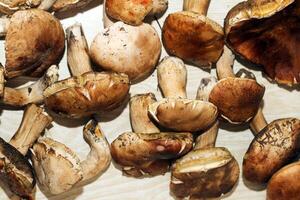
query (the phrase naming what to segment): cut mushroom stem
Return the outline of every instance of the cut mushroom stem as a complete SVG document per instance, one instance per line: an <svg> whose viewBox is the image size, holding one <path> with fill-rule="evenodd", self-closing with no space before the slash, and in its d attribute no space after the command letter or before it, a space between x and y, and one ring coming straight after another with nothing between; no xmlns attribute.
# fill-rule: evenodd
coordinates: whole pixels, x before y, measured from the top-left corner
<svg viewBox="0 0 300 200"><path fill-rule="evenodd" d="M91 61L90 60L88 52L88 47L86 39L83 31L82 26L80 23L75 23L75 24L71 26L66 29L67 37L67 57L69 68L71 72L72 76L76 76L92 71Z"/></svg>
<svg viewBox="0 0 300 200"><path fill-rule="evenodd" d="M85 160L81 162L81 164L83 172L83 177L82 181L91 179L102 173L109 167L111 160L110 148L108 143L103 132L101 130L98 124L98 122L92 119L84 126L83 133L85 141L89 144L91 150L90 151Z"/></svg>
<svg viewBox="0 0 300 200"><path fill-rule="evenodd" d="M210 0L184 0L183 6L183 10L186 11L190 11L198 13L198 14L206 16L207 14L208 9L210 2Z"/></svg>
<svg viewBox="0 0 300 200"><path fill-rule="evenodd" d="M44 95L43 94L45 89L49 87L51 85L58 80L58 68L56 65L52 65L43 76L34 83L26 87L24 87L17 89L6 87L4 89L4 94L2 100L1 100L3 104L8 105L19 107L21 107L31 103L35 103L37 104L42 103L44 99Z"/></svg>
<svg viewBox="0 0 300 200"><path fill-rule="evenodd" d="M217 119L216 122L207 130L196 138L194 149L198 149L211 147L215 147L216 140L219 128L219 122Z"/></svg>
<svg viewBox="0 0 300 200"><path fill-rule="evenodd" d="M8 15L4 15L0 17L0 37L2 37L6 35L10 22L10 19L6 16Z"/></svg>
<svg viewBox="0 0 300 200"><path fill-rule="evenodd" d="M224 44L224 48L223 53L216 64L217 75L219 80L229 77L235 77L235 75L233 71L232 67L234 63L235 57L231 50L225 45Z"/></svg>

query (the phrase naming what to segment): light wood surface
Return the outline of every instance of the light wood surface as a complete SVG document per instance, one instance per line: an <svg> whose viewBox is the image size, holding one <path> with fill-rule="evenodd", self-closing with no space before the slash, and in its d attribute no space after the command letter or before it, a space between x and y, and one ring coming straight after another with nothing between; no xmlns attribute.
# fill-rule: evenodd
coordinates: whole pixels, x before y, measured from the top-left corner
<svg viewBox="0 0 300 200"><path fill-rule="evenodd" d="M138 179L122 176L121 171L116 168L113 163L105 174L98 178L93 182L80 188L76 188L67 193L56 196L48 196L38 190L36 195L36 199L41 200L47 199L56 200L115 200L119 199L138 200L140 199L145 200L151 199L160 200L175 199L169 194L169 188L170 172L163 176L159 176L151 178ZM278 118L291 117L300 117L300 87L291 90L280 87L276 84L270 83L262 74L258 69L252 68L257 78L266 88L263 111L266 117L269 122ZM73 149L82 157L89 152L88 146L84 141L82 137L82 130L85 120L68 120L56 119L52 128L47 132L48 136L52 137L64 143ZM96 34L103 29L102 20L102 4L101 0L96 0L89 7L76 12L58 15L62 20L63 25L65 29L76 22L81 22L89 45ZM243 126L231 126L225 123L221 123L216 146L224 146L231 150L241 166L243 156L253 136L247 125ZM122 109L98 116L101 126L109 141L112 142L117 136L123 132L131 130L129 119L128 104ZM0 118L1 122L0 127L1 135L5 140L9 140L16 130L21 121L23 111L19 110L1 110ZM222 24L227 11L241 1L235 0L212 0L208 12L208 16L213 19ZM252 190L246 187L241 176L239 182L235 190L232 194L225 199L238 200L252 199L259 200L265 199L265 191L258 191ZM157 99L161 99L161 95L157 87L156 71L151 76L142 82L132 86L130 91L131 95L148 92L152 92L156 94ZM196 67L188 66L188 98L195 98L197 89L201 78L210 74ZM158 20L162 24L168 13L174 12L182 9L182 0L170 0L169 8L166 14ZM70 76L69 74L65 56L60 64L60 79ZM0 42L0 59L4 63L4 41ZM0 200L8 199L6 195L1 189L0 194ZM235 61L234 71L238 70L242 65ZM153 20L152 25L160 32L157 22ZM164 50L161 58L166 55ZM210 72L215 75L215 69Z"/></svg>

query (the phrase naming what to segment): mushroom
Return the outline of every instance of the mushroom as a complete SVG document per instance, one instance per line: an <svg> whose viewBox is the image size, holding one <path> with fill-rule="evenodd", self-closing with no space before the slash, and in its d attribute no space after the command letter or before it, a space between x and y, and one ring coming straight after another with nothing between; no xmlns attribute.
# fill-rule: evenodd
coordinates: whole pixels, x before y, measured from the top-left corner
<svg viewBox="0 0 300 200"><path fill-rule="evenodd" d="M95 120L90 120L84 127L83 132L83 136L85 140L89 145L91 149L84 161L81 161L73 151L65 145L50 138L44 137L40 137L36 143L33 146L31 150L32 154L31 158L36 175L39 182L43 188L52 194L58 194L69 190L79 183L90 179L100 175L107 169L110 164L111 160L109 145L105 137L98 124Z"/></svg>
<svg viewBox="0 0 300 200"><path fill-rule="evenodd" d="M6 35L5 40L5 55L6 59L5 70L5 74L7 78L11 78L23 75L26 75L34 77L41 77L47 69L53 64L57 64L63 55L64 51L64 32L60 22L54 16L47 12L39 9L29 9L27 10L21 10L14 13L11 18L1 19L5 21L1 23L2 27L2 35Z"/></svg>
<svg viewBox="0 0 300 200"><path fill-rule="evenodd" d="M119 106L127 96L129 91L129 80L127 74L108 72L100 72L100 73L91 71L90 61L86 50L87 48L83 32L80 23L71 27L67 30L68 34L68 58L70 71L73 76L71 77L57 82L48 87L44 92L45 102L45 106L50 110L59 115L74 118L78 118L91 115L98 112L111 110ZM79 55L81 59L76 59Z"/></svg>
<svg viewBox="0 0 300 200"><path fill-rule="evenodd" d="M299 5L298 1L292 0L284 0L278 1L274 0L266 1L261 1L249 0L240 3L233 7L226 16L225 23L225 39L228 46L237 54L251 62L262 66L268 77L281 84L291 85L300 83L300 67L298 59L300 54L297 50L299 47L298 34L300 33L299 28Z"/></svg>
<svg viewBox="0 0 300 200"><path fill-rule="evenodd" d="M57 13L58 12L63 12L71 10L77 8L82 8L86 6L92 2L94 0L52 0L54 1L52 7L51 5L51 10Z"/></svg>
<svg viewBox="0 0 300 200"><path fill-rule="evenodd" d="M196 65L203 68L210 68L212 64L216 62L220 56L222 52L224 44L223 37L223 28L218 24L205 16L206 15L210 0L183 0L183 11L170 14L165 21L162 30L162 40L165 48L169 54L177 56L185 61Z"/></svg>
<svg viewBox="0 0 300 200"><path fill-rule="evenodd" d="M26 108L24 112L21 124L19 128L12 138L9 143L5 142L1 137L0 140L0 176L3 181L13 193L23 198L31 199L35 185L35 177L33 172L32 167L25 156L28 150L33 144L47 126L51 123L52 119L47 115L43 111L43 109L33 104L29 104Z"/></svg>
<svg viewBox="0 0 300 200"><path fill-rule="evenodd" d="M96 35L90 47L90 55L93 62L99 66L99 68L110 71L125 73L127 74L132 82L137 82L149 76L153 71L159 59L161 51L161 43L158 34L152 26L144 23L138 26L132 26L125 24L122 22L117 22Z"/></svg>
<svg viewBox="0 0 300 200"><path fill-rule="evenodd" d="M187 74L185 66L182 60L178 58L172 57L166 57L159 65L157 69L158 79L158 83L161 90L165 98L161 100L150 105L148 110L151 117L161 125L165 127L176 131L193 132L206 129L214 123L218 114L217 111L217 107L211 103L198 100L194 100L186 99L186 84Z"/></svg>
<svg viewBox="0 0 300 200"><path fill-rule="evenodd" d="M267 190L267 200L281 200L283 199L296 200L300 197L300 192L299 187L300 189L299 181L298 181L300 177L300 161L293 163L286 166L281 169L275 173L269 181L268 183Z"/></svg>
<svg viewBox="0 0 300 200"><path fill-rule="evenodd" d="M119 20L131 25L140 25L142 24L145 17L149 15L162 14L167 9L168 5L168 0L105 0L104 7L105 5L105 12L106 12L108 16L112 17L114 19Z"/></svg>
<svg viewBox="0 0 300 200"><path fill-rule="evenodd" d="M147 108L156 99L152 93L147 93L149 94L136 95L131 98L130 103L130 117L133 131L140 131L138 132L126 132L118 136L111 144L111 153L114 160L117 164L121 166L124 173L130 176L138 177L146 175L151 176L165 173L169 167L169 159L180 157L188 152L192 148L193 138L190 133L180 133L160 132L148 117Z"/></svg>

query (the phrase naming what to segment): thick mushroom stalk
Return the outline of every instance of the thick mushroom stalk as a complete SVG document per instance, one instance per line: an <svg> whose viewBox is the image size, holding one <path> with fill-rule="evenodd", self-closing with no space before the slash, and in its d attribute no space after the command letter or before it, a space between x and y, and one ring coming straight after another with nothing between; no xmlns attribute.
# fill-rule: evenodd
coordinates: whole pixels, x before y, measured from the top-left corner
<svg viewBox="0 0 300 200"><path fill-rule="evenodd" d="M69 190L81 182L98 176L104 172L110 164L111 158L109 151L109 146L104 135L101 131L99 125L93 119L85 125L83 132L84 138L89 145L91 149L85 160L81 161L73 150L61 143L50 138L44 137L40 137L31 149L33 166L37 175L38 180L42 187L52 194L59 194Z"/></svg>
<svg viewBox="0 0 300 200"><path fill-rule="evenodd" d="M44 113L42 108L38 107L32 103L25 109L20 127L19 128L9 143L7 143L0 137L0 175L4 182L13 193L23 198L30 199L32 198L33 192L35 185L35 179L32 167L25 156L28 150L33 144L41 134L46 127L52 122L52 118Z"/></svg>
<svg viewBox="0 0 300 200"><path fill-rule="evenodd" d="M160 88L165 98L161 100L150 105L148 111L152 118L156 121L161 125L167 128L178 131L189 132L193 132L207 129L214 122L217 117L217 109L212 103L198 100L194 100L186 99L186 81L187 77L185 65L180 59L172 57L167 57L161 62L157 68L158 82Z"/></svg>
<svg viewBox="0 0 300 200"><path fill-rule="evenodd" d="M38 104L43 102L44 100L44 94L43 94L46 89L47 88L53 84L58 80L58 68L55 64L48 69L44 75L35 82L28 86L19 88L17 89L8 87L4 87L4 93L2 99L0 100L4 105L8 105L12 106L21 107L26 105L32 103Z"/></svg>
<svg viewBox="0 0 300 200"><path fill-rule="evenodd" d="M162 30L162 40L165 48L170 55L174 55L182 59L186 62L191 63L203 68L211 68L212 64L216 63L222 52L224 44L223 34L223 30L221 26L215 22L206 17L208 6L210 1L206 0L183 0L183 11L170 14L165 21Z"/></svg>

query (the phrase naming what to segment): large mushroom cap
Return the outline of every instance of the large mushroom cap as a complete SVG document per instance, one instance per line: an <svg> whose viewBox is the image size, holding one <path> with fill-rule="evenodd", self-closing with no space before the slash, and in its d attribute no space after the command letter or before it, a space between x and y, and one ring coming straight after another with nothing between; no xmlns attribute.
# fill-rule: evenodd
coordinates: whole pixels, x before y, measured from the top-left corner
<svg viewBox="0 0 300 200"><path fill-rule="evenodd" d="M237 183L239 175L239 167L237 162L228 150L225 148L216 147L218 148L205 148L194 150L190 152L186 155L178 160L173 164L172 169L170 188L171 192L177 197L182 198L188 197L191 199L203 199L220 197L221 195L229 192L234 186Z"/></svg>
<svg viewBox="0 0 300 200"><path fill-rule="evenodd" d="M219 112L221 116L232 123L241 123L249 121L255 115L258 110L259 106L264 94L265 88L256 82L255 80L243 78L230 78L230 77L221 80L216 84L210 93L209 97L209 101L218 107Z"/></svg>
<svg viewBox="0 0 300 200"><path fill-rule="evenodd" d="M18 11L12 15L5 39L6 57L6 61L5 68L7 77L10 78L22 75L27 75L35 77L42 75L46 69L50 67L53 64L57 64L60 60L64 51L64 31L59 21L54 16L47 12L39 9L30 9Z"/></svg>
<svg viewBox="0 0 300 200"><path fill-rule="evenodd" d="M295 118L288 118L286 119L282 119L276 120L272 122L263 129L254 139L250 145L244 157L243 164L243 176L249 181L255 183L262 184L266 183L273 174L283 166L289 162L299 153L300 147L300 120Z"/></svg>
<svg viewBox="0 0 300 200"><path fill-rule="evenodd" d="M160 56L161 49L161 45L159 37L156 31L151 25L143 23L141 26L132 26L125 24L122 22L116 22L111 27L106 29L97 35L91 45L90 52L91 59L103 69L118 72L126 73L129 77L131 81L136 81L144 78L150 74L153 71Z"/></svg>
<svg viewBox="0 0 300 200"><path fill-rule="evenodd" d="M44 91L45 100L45 104L47 108L59 114L69 117L78 118L96 113L96 112L105 111L111 110L119 106L126 97L129 91L129 80L126 74L111 73L107 72L96 73L92 72L88 72L80 76L74 77L69 78L55 83L49 87Z"/></svg>
<svg viewBox="0 0 300 200"><path fill-rule="evenodd" d="M177 12L169 15L165 21L163 27L162 33L162 37L163 43L165 47L169 54L174 55L186 61L202 67L210 67L212 63L216 62L220 56L223 50L224 41L223 40L223 31L222 27L215 22L204 16L192 12L184 11L182 12Z"/></svg>
<svg viewBox="0 0 300 200"><path fill-rule="evenodd" d="M298 50L300 47L299 37L300 31L300 13L299 11L300 5L299 1L291 0L274 0L264 1L248 0L248 1L240 3L230 10L225 20L225 26L226 42L230 48L243 57L252 62L263 66L266 73L270 78L276 80L277 82L290 85L295 84L300 82L300 54Z"/></svg>

